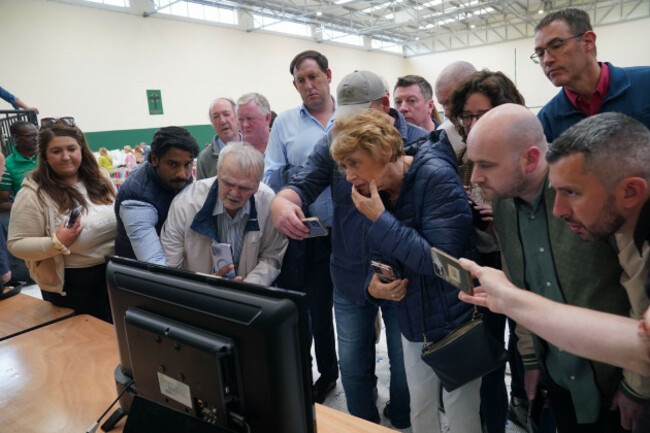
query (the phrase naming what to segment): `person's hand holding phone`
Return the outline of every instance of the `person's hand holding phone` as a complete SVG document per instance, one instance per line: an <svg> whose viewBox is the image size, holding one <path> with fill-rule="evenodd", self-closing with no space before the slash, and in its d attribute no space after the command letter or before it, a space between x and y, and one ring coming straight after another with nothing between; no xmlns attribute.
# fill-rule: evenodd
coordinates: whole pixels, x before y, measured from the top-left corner
<svg viewBox="0 0 650 433"><path fill-rule="evenodd" d="M232 264L228 264L215 272L214 275L223 278L227 278L226 276L229 272L234 271L234 265ZM232 281L242 281L244 277L240 276L236 276L232 278L229 279Z"/></svg>
<svg viewBox="0 0 650 433"><path fill-rule="evenodd" d="M81 224L81 217L79 216L71 227L68 227L69 220L64 220L60 223L56 233L56 236L61 243L65 246L68 247L75 242L78 237L83 229L83 227Z"/></svg>
<svg viewBox="0 0 650 433"><path fill-rule="evenodd" d="M373 276L368 288L368 293L376 299L382 299L394 301L401 301L406 295L406 291L408 283L408 279L397 279L391 282L386 283L382 282L378 274L375 273Z"/></svg>
<svg viewBox="0 0 650 433"><path fill-rule="evenodd" d="M301 220L305 219L305 215L299 206L281 195L277 195L271 203L270 210L272 219L274 224L279 231L289 237L296 240L301 240L309 236L309 229ZM296 193L292 191L293 195Z"/></svg>

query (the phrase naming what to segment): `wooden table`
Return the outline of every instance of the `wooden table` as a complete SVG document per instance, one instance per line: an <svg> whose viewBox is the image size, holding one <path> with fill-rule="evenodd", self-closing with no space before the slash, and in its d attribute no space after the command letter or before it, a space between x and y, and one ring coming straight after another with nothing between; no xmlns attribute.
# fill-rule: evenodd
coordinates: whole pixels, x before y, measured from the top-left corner
<svg viewBox="0 0 650 433"><path fill-rule="evenodd" d="M20 293L16 295L0 301L0 341L41 326L49 324L53 322L72 315L74 310L55 306L49 302L24 294Z"/></svg>
<svg viewBox="0 0 650 433"><path fill-rule="evenodd" d="M113 375L115 367L120 363L112 325L87 315L79 315L22 334L0 342L0 433L65 433L86 431L104 411L117 395ZM393 431L383 427L318 404L316 408L318 433L353 433L388 432ZM121 432L124 424L123 419L114 432Z"/></svg>
<svg viewBox="0 0 650 433"><path fill-rule="evenodd" d="M112 325L87 315L78 315L0 342L0 429L2 433L17 432L84 432L94 423L117 395L113 376L113 372L119 361Z"/></svg>

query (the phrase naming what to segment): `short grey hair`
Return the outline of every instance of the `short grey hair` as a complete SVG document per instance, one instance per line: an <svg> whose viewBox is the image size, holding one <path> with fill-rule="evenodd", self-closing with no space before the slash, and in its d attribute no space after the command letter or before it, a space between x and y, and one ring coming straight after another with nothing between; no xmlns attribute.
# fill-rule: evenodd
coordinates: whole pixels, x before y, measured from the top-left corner
<svg viewBox="0 0 650 433"><path fill-rule="evenodd" d="M221 100L223 100L227 101L231 104L233 112L236 118L236 110L237 106L233 99L232 98L224 97L220 97L215 99L210 103L209 108L208 117L211 118L211 111L214 104Z"/></svg>
<svg viewBox="0 0 650 433"><path fill-rule="evenodd" d="M259 115L265 116L271 112L270 104L266 97L258 93L247 93L241 96L237 101L237 106L240 106L254 100L257 103Z"/></svg>
<svg viewBox="0 0 650 433"><path fill-rule="evenodd" d="M593 30L590 20L589 14L584 10L577 8L566 8L551 12L542 19L535 28L533 32L537 32L551 23L558 20L562 20L566 22L570 30L574 35L586 33Z"/></svg>
<svg viewBox="0 0 650 433"><path fill-rule="evenodd" d="M440 73L435 82L435 92L439 92L444 90L451 86L455 86L461 82L467 77L476 71L476 68L470 63L466 61L456 61L446 66Z"/></svg>
<svg viewBox="0 0 650 433"><path fill-rule="evenodd" d="M229 142L220 152L217 164L217 172L219 172L224 161L228 155L233 155L229 164L237 163L240 170L250 176L255 178L260 183L264 174L264 158L260 152L247 142L242 141L240 142Z"/></svg>
<svg viewBox="0 0 650 433"><path fill-rule="evenodd" d="M629 177L641 177L650 183L650 130L637 120L621 113L608 112L587 117L564 132L550 145L546 158L551 164L566 156L581 152L584 156L583 170L594 172L605 188L610 190L614 187L623 179Z"/></svg>

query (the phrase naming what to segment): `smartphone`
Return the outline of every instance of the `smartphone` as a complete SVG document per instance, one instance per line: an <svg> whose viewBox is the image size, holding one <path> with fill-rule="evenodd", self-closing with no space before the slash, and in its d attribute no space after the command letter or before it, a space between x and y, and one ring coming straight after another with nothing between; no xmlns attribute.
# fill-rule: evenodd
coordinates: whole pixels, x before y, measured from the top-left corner
<svg viewBox="0 0 650 433"><path fill-rule="evenodd" d="M323 223L318 217L311 217L300 220L309 228L309 235L306 237L312 237L327 236L329 232L327 228Z"/></svg>
<svg viewBox="0 0 650 433"><path fill-rule="evenodd" d="M221 269L226 266L234 263L232 255L231 245L227 243L212 242L210 246L210 251L212 259L213 267L213 274ZM224 278L231 279L237 276L234 269L223 276Z"/></svg>
<svg viewBox="0 0 650 433"><path fill-rule="evenodd" d="M390 283L396 279L394 272L391 266L375 261L371 261L371 267L376 274L377 274L379 279L384 283Z"/></svg>
<svg viewBox="0 0 650 433"><path fill-rule="evenodd" d="M545 406L548 393L547 389L542 385L538 384L535 398L530 406L530 412L529 414L530 422L536 430L539 426L541 421L543 410Z"/></svg>
<svg viewBox="0 0 650 433"><path fill-rule="evenodd" d="M474 294L473 288L474 288L470 273L459 265L458 259L445 252L432 246L431 251L434 274L459 289L470 295Z"/></svg>
<svg viewBox="0 0 650 433"><path fill-rule="evenodd" d="M83 206L79 205L74 208L71 212L66 225L66 228L70 228L75 224L78 219L79 218L82 207Z"/></svg>
<svg viewBox="0 0 650 433"><path fill-rule="evenodd" d="M490 222L483 220L483 215L475 208L477 205L475 201L470 198L468 198L469 203L472 211L473 220L473 224L478 230L483 231L487 230L489 226Z"/></svg>

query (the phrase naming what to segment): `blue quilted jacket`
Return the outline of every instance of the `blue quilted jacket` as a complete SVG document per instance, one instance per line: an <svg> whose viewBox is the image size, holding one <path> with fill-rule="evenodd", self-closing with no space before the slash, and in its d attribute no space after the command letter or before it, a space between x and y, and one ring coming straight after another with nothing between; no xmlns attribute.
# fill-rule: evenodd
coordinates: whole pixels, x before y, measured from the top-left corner
<svg viewBox="0 0 650 433"><path fill-rule="evenodd" d="M368 230L367 237L371 255L374 259L392 266L398 277L409 279L406 298L396 303L400 331L410 341L423 341L423 319L428 341L438 341L454 329L470 319L474 307L458 300L458 290L434 275L430 247L434 246L456 257L475 258L475 242L472 215L462 183L457 173L455 155L445 135L434 132L424 139L412 143L405 150L407 154L414 156L414 161L405 176L396 206L390 211L384 211ZM420 292L421 284L424 284L424 304Z"/></svg>

